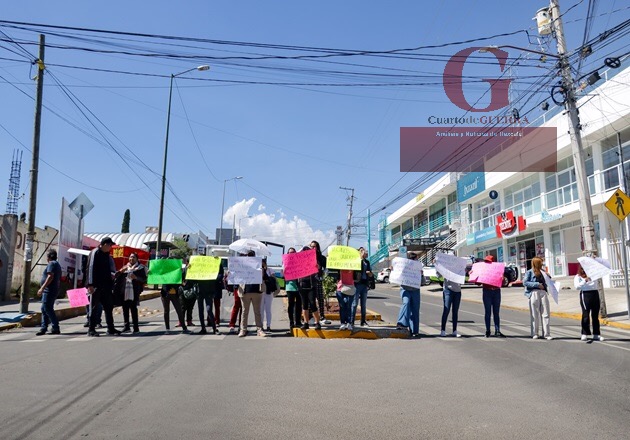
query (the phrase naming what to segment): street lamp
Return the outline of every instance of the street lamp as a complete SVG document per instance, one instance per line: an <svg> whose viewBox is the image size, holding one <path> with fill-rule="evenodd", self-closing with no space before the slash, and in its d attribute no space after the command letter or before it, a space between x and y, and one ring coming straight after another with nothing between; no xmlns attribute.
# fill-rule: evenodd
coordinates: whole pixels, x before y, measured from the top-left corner
<svg viewBox="0 0 630 440"><path fill-rule="evenodd" d="M223 190L222 201L221 216L220 220L219 237L218 244L221 245L222 243L222 232L224 207L225 197L226 183L229 181L235 180L239 180L243 178L242 176L237 176L232 178L224 180Z"/></svg>
<svg viewBox="0 0 630 440"><path fill-rule="evenodd" d="M173 82L174 78L194 70L203 71L209 70L211 66L205 65L201 65L176 74L171 74L170 77L169 98L168 103L167 118L166 131L164 153L162 180L158 226L156 249L156 259L159 258L162 242L162 231L165 193L166 175L168 151L168 146L170 122L171 106L172 98Z"/></svg>

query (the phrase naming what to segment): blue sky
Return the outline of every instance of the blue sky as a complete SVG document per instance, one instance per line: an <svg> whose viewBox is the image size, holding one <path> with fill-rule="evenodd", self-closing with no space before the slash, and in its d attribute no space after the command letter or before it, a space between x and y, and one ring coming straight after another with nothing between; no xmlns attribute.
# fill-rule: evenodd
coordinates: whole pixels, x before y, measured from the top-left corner
<svg viewBox="0 0 630 440"><path fill-rule="evenodd" d="M335 225L345 225L347 215L346 194L339 186L355 188L355 215L365 216L368 206L374 211L386 207L372 219L373 233L380 214L393 211L416 194L409 193L396 203L389 203L422 175L399 173L399 127L425 126L430 115L458 116L464 113L448 100L439 81L447 57L466 47L509 44L539 50L533 16L545 2L466 1L430 2L407 1L391 2L187 1L176 5L171 1L135 2L113 0L108 2L62 1L7 2L3 7L3 20L241 42L376 51L447 43L528 29L531 39L523 33L467 44L417 52L436 55L432 60L366 56L328 58L316 60L210 60L211 71L190 73L175 81L169 146L168 181L185 209L167 192L164 230L178 232L203 231L212 237L220 222L223 181L241 175L243 181L227 183L224 227L239 221L243 234L296 246L316 238L323 243L332 239ZM119 232L125 208L131 209L131 232L142 232L147 225L157 225L160 179L164 142L169 76L207 62L110 54L48 47L42 128L40 170L36 225L58 227L61 198L72 199L83 191L96 205L85 221L87 232ZM30 67L23 52L9 41L2 41L0 48L0 94L0 191L6 195L12 150L31 148L35 88ZM46 44L114 50L161 51L212 56L305 55L310 51L201 43L193 50L190 42L175 41L179 46L157 46L155 40L116 36L88 35L107 41L106 45L48 34ZM575 5L564 17L569 49L582 44L588 1L561 1L563 12ZM589 37L630 18L627 6L619 1L599 2ZM514 96L524 92L538 72L547 73L529 58L525 66L513 68ZM1 26L5 39L17 40L30 54L36 54L37 32ZM496 65L467 66L466 75L498 76ZM617 48L611 44L586 60L582 72L601 64L601 57ZM27 194L31 152L24 150L21 189ZM487 90L482 85L468 85L465 91L472 102ZM280 82L300 85L237 84L206 80ZM370 76L364 74L429 75L429 79ZM75 67L133 72L143 75L128 75L84 70ZM148 169L129 161L130 152L142 159ZM26 197L20 201L19 212L29 209ZM373 82L381 85L366 87L346 85ZM628 52L627 43L616 42L620 51ZM415 81L424 85L391 85ZM109 144L128 158L120 159ZM48 29L65 35L75 31ZM358 238L352 244L363 245L366 238ZM82 130L54 115L53 110ZM522 52L510 49L510 57ZM347 84L335 87L316 84ZM351 78L347 72L362 73ZM63 91L73 95L74 104Z"/></svg>

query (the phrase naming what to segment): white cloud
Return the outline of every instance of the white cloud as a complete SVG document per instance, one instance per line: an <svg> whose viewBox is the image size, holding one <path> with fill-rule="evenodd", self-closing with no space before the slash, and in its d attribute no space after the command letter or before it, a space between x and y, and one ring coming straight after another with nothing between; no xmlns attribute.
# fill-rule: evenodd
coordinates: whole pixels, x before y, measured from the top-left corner
<svg viewBox="0 0 630 440"><path fill-rule="evenodd" d="M259 204L257 213L250 215L250 210L256 201L255 197L237 202L228 208L224 216L224 222L231 225L234 220L238 229L240 219L240 235L245 238L254 238L282 244L288 247L296 247L306 245L315 239L324 247L331 243L336 237L333 230L316 230L305 220L297 216L289 217L282 210L278 210L273 214L266 214L264 205ZM272 252L276 255L273 248Z"/></svg>

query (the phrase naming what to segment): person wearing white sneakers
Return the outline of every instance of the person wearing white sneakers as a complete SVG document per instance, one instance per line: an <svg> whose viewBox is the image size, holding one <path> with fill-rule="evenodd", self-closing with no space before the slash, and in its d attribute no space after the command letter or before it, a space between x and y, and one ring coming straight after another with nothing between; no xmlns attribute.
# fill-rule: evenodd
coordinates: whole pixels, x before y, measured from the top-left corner
<svg viewBox="0 0 630 440"><path fill-rule="evenodd" d="M532 339L540 339L539 330L541 319L542 321L543 337L548 340L553 339L550 334L550 310L548 290L547 284L542 272L543 263L542 259L538 257L534 257L531 261L532 268L526 272L522 282L525 288L524 294L529 300L529 304L531 312L531 321L532 319L531 329Z"/></svg>
<svg viewBox="0 0 630 440"><path fill-rule="evenodd" d="M582 310L581 331L581 341L587 341L587 336L591 335L590 324L590 319L592 317L593 341L603 341L604 339L600 334L600 325L598 317L600 309L600 302L597 281L591 280L580 265L577 274L574 279L574 287L580 291L580 305Z"/></svg>
<svg viewBox="0 0 630 440"><path fill-rule="evenodd" d="M452 319L453 329L452 336L457 337L462 337L457 331L458 317L458 312L461 301L461 286L460 284L450 280L444 279L443 288L443 303L444 305L441 323L441 330L440 337L446 337L446 327L448 316L452 308Z"/></svg>
<svg viewBox="0 0 630 440"><path fill-rule="evenodd" d="M348 270L340 270L340 278L337 284L336 295L338 301L340 318L341 324L338 330L353 330L352 323L352 307L355 291L353 276L353 272Z"/></svg>

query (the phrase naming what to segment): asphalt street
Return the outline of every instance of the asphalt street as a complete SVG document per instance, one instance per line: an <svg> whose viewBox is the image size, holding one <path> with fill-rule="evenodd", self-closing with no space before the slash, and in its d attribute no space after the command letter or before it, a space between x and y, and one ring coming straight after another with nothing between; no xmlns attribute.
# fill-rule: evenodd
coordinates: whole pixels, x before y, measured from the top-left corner
<svg viewBox="0 0 630 440"><path fill-rule="evenodd" d="M3 405L0 421L2 439L148 438L152 439L195 438L226 439L353 439L494 438L615 439L627 437L630 414L630 331L603 327L604 342L580 342L578 321L552 318L553 341L530 339L527 313L502 309L502 330L508 338L484 338L483 306L463 301L460 312L460 338L438 337L442 305L439 298L422 298L421 331L425 336L418 340L300 339L283 335L288 323L280 297L274 300L273 334L266 338L250 336L243 338L230 334L200 336L174 333L165 336L159 299L141 303L144 310L157 312L143 317L140 335L87 338L80 318L61 322L62 335L35 336L36 328L24 328L0 334L0 383ZM398 291L388 285L379 285L369 296L368 309L381 313L385 322L395 324L399 303ZM479 295L478 289L465 289L464 298ZM224 299L225 310L231 306L231 298Z"/></svg>

